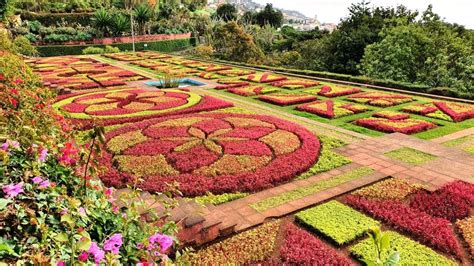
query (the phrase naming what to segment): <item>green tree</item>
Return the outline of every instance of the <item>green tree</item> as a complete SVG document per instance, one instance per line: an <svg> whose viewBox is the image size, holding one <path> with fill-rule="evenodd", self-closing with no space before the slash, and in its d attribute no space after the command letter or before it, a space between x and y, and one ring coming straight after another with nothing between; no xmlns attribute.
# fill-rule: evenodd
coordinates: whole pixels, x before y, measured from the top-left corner
<svg viewBox="0 0 474 266"><path fill-rule="evenodd" d="M149 5L145 4L139 4L134 10L134 20L138 23L139 33L143 35L145 32L146 24L150 21L153 16L153 12Z"/></svg>
<svg viewBox="0 0 474 266"><path fill-rule="evenodd" d="M97 10L94 14L93 18L93 23L96 28L99 32L99 35L105 36L109 36L109 29L112 25L112 16L106 9L102 8Z"/></svg>
<svg viewBox="0 0 474 266"><path fill-rule="evenodd" d="M232 20L236 20L237 18L237 10L235 6L231 4L224 4L220 6L219 6L216 12L217 17L227 22Z"/></svg>
<svg viewBox="0 0 474 266"><path fill-rule="evenodd" d="M130 19L126 16L122 14L118 14L114 16L113 16L112 20L111 29L113 36L117 36L116 37L120 36L124 33L129 32L129 31L131 27L130 23Z"/></svg>
<svg viewBox="0 0 474 266"><path fill-rule="evenodd" d="M217 25L214 31L214 41L213 46L217 54L227 60L255 63L261 61L264 55L260 48L256 45L252 35L246 32L242 26L234 21Z"/></svg>
<svg viewBox="0 0 474 266"><path fill-rule="evenodd" d="M280 28L283 22L283 15L281 11L274 9L272 4L267 4L264 9L256 14L255 17L256 22L261 26L268 24L272 26L272 27Z"/></svg>

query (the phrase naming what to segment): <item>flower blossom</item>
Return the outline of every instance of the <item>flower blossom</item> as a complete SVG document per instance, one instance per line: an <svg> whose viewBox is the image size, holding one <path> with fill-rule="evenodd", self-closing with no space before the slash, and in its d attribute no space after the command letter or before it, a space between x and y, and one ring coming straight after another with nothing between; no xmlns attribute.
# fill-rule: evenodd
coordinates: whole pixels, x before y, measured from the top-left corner
<svg viewBox="0 0 474 266"><path fill-rule="evenodd" d="M23 188L23 182L21 182L17 184L10 184L2 187L4 193L7 194L7 197L13 198L24 191Z"/></svg>
<svg viewBox="0 0 474 266"><path fill-rule="evenodd" d="M123 243L122 239L122 235L119 233L117 233L108 238L104 243L104 250L109 251L110 251L114 254L118 254L119 252L119 250Z"/></svg>
<svg viewBox="0 0 474 266"><path fill-rule="evenodd" d="M161 252L166 252L173 244L173 240L170 236L159 233L157 233L149 237L150 246L147 248L150 250L156 248L156 244L158 244Z"/></svg>
<svg viewBox="0 0 474 266"><path fill-rule="evenodd" d="M41 162L45 162L46 158L48 154L48 149L44 148L40 150L39 156L38 160Z"/></svg>
<svg viewBox="0 0 474 266"><path fill-rule="evenodd" d="M96 264L100 264L100 263L105 257L105 252L98 246L96 242L92 242L90 247L88 251L89 254L93 255L94 259L94 261Z"/></svg>
<svg viewBox="0 0 474 266"><path fill-rule="evenodd" d="M50 186L50 182L47 178L46 180L43 180L40 184L38 188L41 189L42 189L46 188Z"/></svg>
<svg viewBox="0 0 474 266"><path fill-rule="evenodd" d="M39 184L44 180L39 176L37 176L32 179L33 183L38 184Z"/></svg>

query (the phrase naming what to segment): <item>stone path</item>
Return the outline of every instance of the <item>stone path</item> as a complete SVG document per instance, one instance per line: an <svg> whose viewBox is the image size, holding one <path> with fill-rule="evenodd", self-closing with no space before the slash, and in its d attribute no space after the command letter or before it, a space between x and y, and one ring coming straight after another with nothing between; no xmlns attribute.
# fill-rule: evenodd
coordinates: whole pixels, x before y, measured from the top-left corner
<svg viewBox="0 0 474 266"><path fill-rule="evenodd" d="M201 94L214 96L232 102L237 106L261 114L275 115L300 124L317 134L333 136L345 140L351 144L334 151L351 159L353 163L311 177L304 180L297 180L247 196L243 198L217 206L210 205L201 205L193 201L179 200L180 206L172 211L171 219L179 223L182 229L178 235L183 244L201 244L229 234L242 231L263 223L266 219L285 216L359 188L389 177L403 177L415 182L426 185L428 189L435 190L447 183L456 180L462 180L467 182L474 183L474 155L470 154L455 147L442 146L443 142L474 134L474 128L461 131L430 141L424 140L398 133L373 138L350 131L280 111L264 106L220 94L205 87L197 88L193 87L192 90ZM296 189L312 185L364 166L374 169L373 173L309 195L296 199L258 213L250 204L267 199ZM436 158L421 165L412 165L389 158L383 154L405 147L412 148L436 156ZM118 62L113 64L136 72L142 75L154 78L151 73ZM141 87L145 86L142 82L129 84ZM151 203L149 208L159 208ZM212 83L207 80L201 80L208 84ZM145 192L144 199L150 198Z"/></svg>

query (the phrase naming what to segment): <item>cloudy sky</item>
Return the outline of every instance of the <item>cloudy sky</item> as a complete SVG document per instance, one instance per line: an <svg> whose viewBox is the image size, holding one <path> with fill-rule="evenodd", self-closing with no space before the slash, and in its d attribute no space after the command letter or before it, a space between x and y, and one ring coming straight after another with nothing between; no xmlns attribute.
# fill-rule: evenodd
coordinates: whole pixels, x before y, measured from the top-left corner
<svg viewBox="0 0 474 266"><path fill-rule="evenodd" d="M435 12L449 22L464 25L468 28L474 29L474 0L393 0L372 0L370 4L380 6L395 6L399 4L403 4L411 9L416 9L420 11L425 10L428 5L432 4ZM299 11L307 16L312 17L316 15L321 22L332 23L337 23L342 18L348 14L347 8L353 3L361 2L359 0L252 0L262 4L271 3L275 6L287 9Z"/></svg>

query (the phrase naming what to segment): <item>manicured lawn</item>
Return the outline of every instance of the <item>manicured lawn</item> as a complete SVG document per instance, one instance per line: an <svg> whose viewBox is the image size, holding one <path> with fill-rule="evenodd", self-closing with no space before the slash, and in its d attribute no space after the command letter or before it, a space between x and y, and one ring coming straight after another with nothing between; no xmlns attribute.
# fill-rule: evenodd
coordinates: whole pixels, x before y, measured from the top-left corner
<svg viewBox="0 0 474 266"><path fill-rule="evenodd" d="M421 151L409 148L402 148L397 150L396 150L385 153L384 155L395 160L398 160L409 164L416 165L421 165L433 160L437 158L436 156L422 152Z"/></svg>

